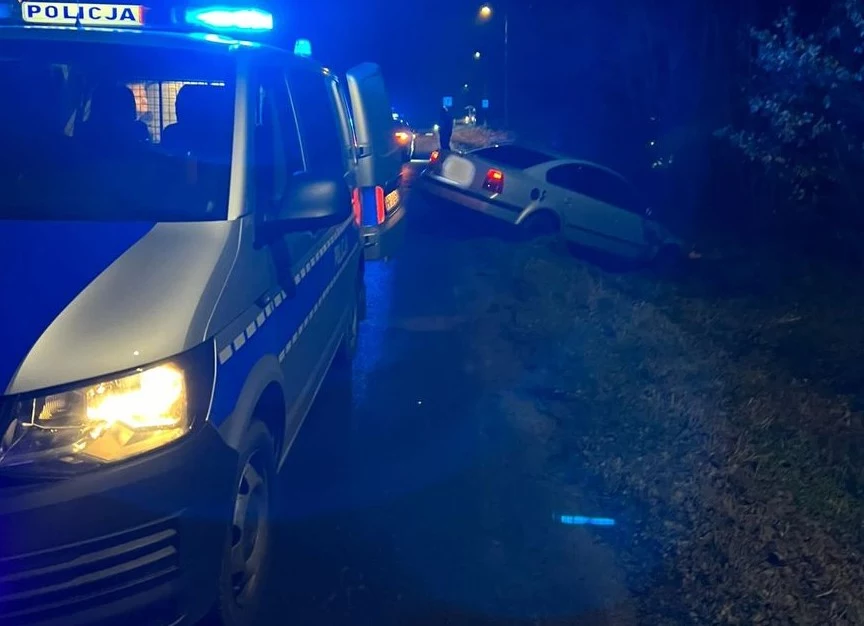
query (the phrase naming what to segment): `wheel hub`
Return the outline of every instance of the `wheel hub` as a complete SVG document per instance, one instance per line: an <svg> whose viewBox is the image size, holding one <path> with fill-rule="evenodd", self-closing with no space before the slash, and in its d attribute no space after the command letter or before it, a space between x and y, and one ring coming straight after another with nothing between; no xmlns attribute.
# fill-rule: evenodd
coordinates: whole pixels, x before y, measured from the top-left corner
<svg viewBox="0 0 864 626"><path fill-rule="evenodd" d="M262 568L269 545L269 491L267 483L269 476L258 468L257 455L253 455L247 462L242 471L235 501L232 523L231 564L232 584L235 601L242 606L255 596L261 581Z"/></svg>

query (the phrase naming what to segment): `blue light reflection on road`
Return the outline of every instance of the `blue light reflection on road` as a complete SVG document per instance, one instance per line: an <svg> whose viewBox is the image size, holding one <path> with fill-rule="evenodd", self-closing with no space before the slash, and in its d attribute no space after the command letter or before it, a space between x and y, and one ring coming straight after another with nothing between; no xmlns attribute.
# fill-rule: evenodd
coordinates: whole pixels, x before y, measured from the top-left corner
<svg viewBox="0 0 864 626"><path fill-rule="evenodd" d="M606 527L615 526L616 523L614 519L603 517L591 517L575 515L560 515L558 518L560 522L565 525L580 525L601 526Z"/></svg>
<svg viewBox="0 0 864 626"><path fill-rule="evenodd" d="M367 387L367 377L381 365L385 343L385 337L390 320L394 275L394 264L380 261L366 263L364 276L367 293L368 318L362 322L355 374L355 396L358 403L366 399Z"/></svg>

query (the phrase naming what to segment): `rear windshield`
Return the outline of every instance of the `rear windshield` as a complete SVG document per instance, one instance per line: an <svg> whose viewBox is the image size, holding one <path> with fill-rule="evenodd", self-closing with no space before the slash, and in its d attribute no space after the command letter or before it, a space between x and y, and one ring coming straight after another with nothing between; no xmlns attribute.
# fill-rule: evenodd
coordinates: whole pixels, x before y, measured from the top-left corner
<svg viewBox="0 0 864 626"><path fill-rule="evenodd" d="M526 169L554 160L551 156L534 150L512 145L503 145L485 148L472 152L476 155L486 160L499 164L521 169Z"/></svg>
<svg viewBox="0 0 864 626"><path fill-rule="evenodd" d="M0 219L130 220L189 221L224 219L227 215L228 184L233 133L234 100L232 60L223 55L151 47L81 42L73 43L2 41L0 45L0 82L4 87L0 102L0 161Z"/></svg>

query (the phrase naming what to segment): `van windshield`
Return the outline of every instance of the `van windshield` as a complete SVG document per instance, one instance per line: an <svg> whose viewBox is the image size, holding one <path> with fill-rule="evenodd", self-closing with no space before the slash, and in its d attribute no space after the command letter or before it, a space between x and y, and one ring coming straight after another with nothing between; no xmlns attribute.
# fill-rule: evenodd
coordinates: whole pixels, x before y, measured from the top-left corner
<svg viewBox="0 0 864 626"><path fill-rule="evenodd" d="M233 138L234 99L232 59L223 54L159 47L82 42L2 41L0 45L0 82L4 90L0 102L0 219L197 221L226 219L228 186Z"/></svg>

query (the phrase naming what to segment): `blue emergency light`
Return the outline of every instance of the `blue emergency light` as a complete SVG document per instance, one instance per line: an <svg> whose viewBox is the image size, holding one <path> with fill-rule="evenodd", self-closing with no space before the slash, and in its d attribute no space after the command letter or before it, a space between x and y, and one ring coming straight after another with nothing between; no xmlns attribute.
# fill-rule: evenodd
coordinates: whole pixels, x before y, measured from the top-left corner
<svg viewBox="0 0 864 626"><path fill-rule="evenodd" d="M141 4L133 4L136 0L102 0L75 2L64 0L0 0L0 22L49 27L120 28L193 32L206 32L237 36L273 33L275 20L273 13L257 4L260 0L216 0L212 4L204 0L137 0Z"/></svg>
<svg viewBox="0 0 864 626"><path fill-rule="evenodd" d="M185 21L190 26L202 27L206 29L230 32L263 32L272 31L274 26L272 13L258 8L239 8L220 6L222 7L202 7L186 10Z"/></svg>
<svg viewBox="0 0 864 626"><path fill-rule="evenodd" d="M312 51L311 42L307 39L299 39L295 41L294 52L295 56L308 57L312 57Z"/></svg>

